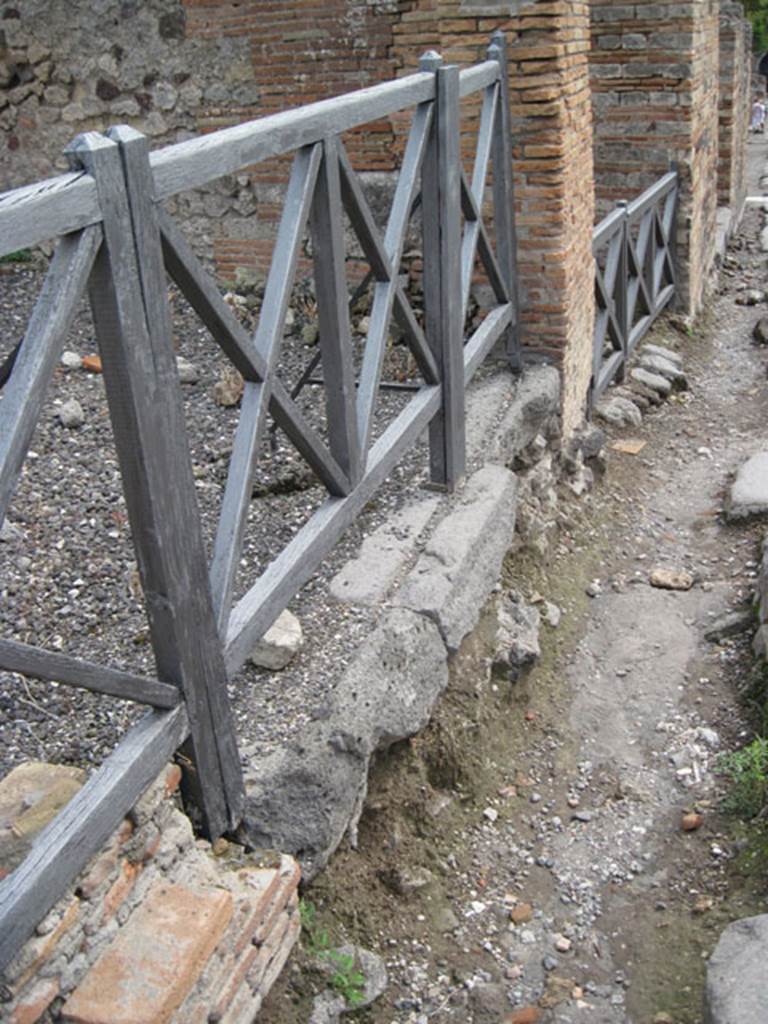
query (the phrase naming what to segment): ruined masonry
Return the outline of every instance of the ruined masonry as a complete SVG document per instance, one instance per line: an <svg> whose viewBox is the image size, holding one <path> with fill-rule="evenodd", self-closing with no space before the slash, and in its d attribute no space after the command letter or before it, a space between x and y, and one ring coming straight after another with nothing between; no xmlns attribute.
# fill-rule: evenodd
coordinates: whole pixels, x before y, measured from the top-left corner
<svg viewBox="0 0 768 1024"><path fill-rule="evenodd" d="M221 839L213 846L194 837L190 821L177 807L176 794L182 773L175 764L165 770L107 842L102 851L40 925L5 972L0 1017L11 1024L26 1024L55 1018L73 1024L207 1024L211 1014L226 1024L250 1024L299 935L298 895L299 867L291 857L277 854L258 858ZM14 868L33 839L84 781L84 771L47 764L24 764L0 781L0 877Z"/></svg>

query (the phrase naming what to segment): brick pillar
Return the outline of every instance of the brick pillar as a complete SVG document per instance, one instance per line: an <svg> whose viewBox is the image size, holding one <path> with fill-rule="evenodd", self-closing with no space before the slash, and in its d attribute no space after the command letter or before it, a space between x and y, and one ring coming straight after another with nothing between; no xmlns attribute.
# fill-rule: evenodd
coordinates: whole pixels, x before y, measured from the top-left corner
<svg viewBox="0 0 768 1024"><path fill-rule="evenodd" d="M591 345L594 311L591 235L594 219L589 78L588 74L589 12L588 2L565 0L514 3L489 0L412 0L394 30L396 63L404 71L413 70L419 51L434 45L447 61L466 65L483 59L491 33L498 28L506 32L509 48L514 170L522 315L521 339L530 357L546 358L563 368L563 427L567 434L581 422L591 373ZM471 106L463 110L463 126L469 139L475 129Z"/></svg>
<svg viewBox="0 0 768 1024"><path fill-rule="evenodd" d="M679 217L678 247L682 306L692 316L701 308L706 284L714 263L717 197L719 58L719 3L715 0L642 4L617 4L612 0L591 0L592 50L590 59L595 127L595 180L599 214L604 214L617 199L631 199L667 171L671 160L680 165L683 188Z"/></svg>
<svg viewBox="0 0 768 1024"><path fill-rule="evenodd" d="M738 218L746 193L746 147L751 104L752 29L750 23L745 19L742 3L722 3L720 14L720 90L719 125L718 206L731 208L733 218Z"/></svg>

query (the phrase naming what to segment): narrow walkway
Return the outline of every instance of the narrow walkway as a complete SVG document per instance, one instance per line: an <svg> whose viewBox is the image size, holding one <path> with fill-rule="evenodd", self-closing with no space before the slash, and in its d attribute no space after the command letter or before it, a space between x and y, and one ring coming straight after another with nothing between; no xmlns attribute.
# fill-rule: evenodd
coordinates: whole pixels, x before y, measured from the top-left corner
<svg viewBox="0 0 768 1024"><path fill-rule="evenodd" d="M481 634L460 659L453 688L429 736L416 738L373 779L357 852L341 850L307 895L359 943L377 948L388 964L389 984L384 994L359 1017L369 1024L701 1024L705 964L722 928L733 919L765 911L768 884L742 875L733 823L718 812L720 782L713 770L717 752L742 744L747 730L736 692L751 661L748 635L713 643L704 637L718 616L749 602L757 569L759 527L726 525L720 513L729 479L746 457L768 445L766 357L752 340L752 328L767 306L736 303L743 291L768 287L768 274L758 242L763 212L752 202L723 266L719 293L692 333L668 325L652 339L680 351L691 388L620 434L645 443L636 455L609 449L609 474L564 524L558 548L547 567L511 558L504 584L531 599L536 591L562 610L559 626L542 626L542 660L512 698L480 680L488 641ZM261 1015L266 1024L306 1023L311 990L298 965L286 974ZM686 591L660 590L648 582L654 568L687 572L694 584ZM752 140L750 194L754 196L766 157L766 143ZM454 766L435 761L434 737L459 751Z"/></svg>

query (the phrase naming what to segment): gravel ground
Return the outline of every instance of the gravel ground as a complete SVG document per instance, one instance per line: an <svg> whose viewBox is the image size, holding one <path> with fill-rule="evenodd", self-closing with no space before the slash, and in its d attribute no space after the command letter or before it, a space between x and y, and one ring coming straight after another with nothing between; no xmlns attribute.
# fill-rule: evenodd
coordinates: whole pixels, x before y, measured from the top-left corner
<svg viewBox="0 0 768 1024"><path fill-rule="evenodd" d="M76 365L57 368L0 542L0 620L4 636L114 666L152 674L153 661L101 375ZM290 606L303 623L306 644L290 667L277 675L246 665L229 685L241 746L262 751L284 742L323 705L325 694L373 622L370 611L338 606L327 597L326 581L356 550L365 535L414 494L425 478L426 448L422 442L408 454L338 545L336 551ZM132 704L0 672L0 775L29 757L84 766L100 764L141 710ZM211 551L239 409L222 407L214 398L214 387L229 365L179 293L170 289L177 354L195 367L198 380L182 386L198 499L206 542ZM236 593L239 597L326 497L280 430L265 441L257 474ZM0 356L5 356L22 334L42 282L43 266L15 264L0 266ZM277 373L291 388L315 352L315 309L309 287L298 284ZM65 344L64 351L84 358L97 351L90 314L85 302ZM376 409L375 438L409 400L407 391L383 391ZM392 344L383 377L399 381L414 379L405 346ZM241 321L253 329L259 300L252 286L229 296ZM322 387L309 385L298 399L304 413L323 433ZM84 411L82 426L66 427L60 421L61 408L74 399ZM355 310L354 323L365 313L364 299ZM355 352L358 365L362 346L358 335Z"/></svg>

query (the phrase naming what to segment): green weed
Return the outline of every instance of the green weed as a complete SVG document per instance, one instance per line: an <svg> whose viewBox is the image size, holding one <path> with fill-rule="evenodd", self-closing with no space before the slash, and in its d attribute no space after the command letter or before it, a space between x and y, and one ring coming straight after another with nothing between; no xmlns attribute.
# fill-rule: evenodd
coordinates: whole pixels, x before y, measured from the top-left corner
<svg viewBox="0 0 768 1024"><path fill-rule="evenodd" d="M309 954L327 963L331 968L330 985L345 1001L350 1008L358 1005L364 1000L365 976L355 967L355 958L351 955L334 948L328 930L319 925L315 905L302 899L299 905L299 910L304 946Z"/></svg>
<svg viewBox="0 0 768 1024"><path fill-rule="evenodd" d="M728 777L730 784L729 791L723 802L723 809L746 819L756 818L768 808L768 738L758 737L739 751L722 755L718 762L718 769Z"/></svg>
<svg viewBox="0 0 768 1024"><path fill-rule="evenodd" d="M5 255L0 257L0 264L30 263L34 259L31 250L27 249L22 249Z"/></svg>

